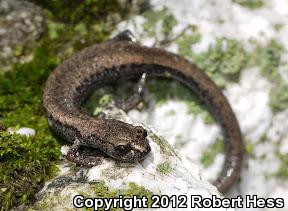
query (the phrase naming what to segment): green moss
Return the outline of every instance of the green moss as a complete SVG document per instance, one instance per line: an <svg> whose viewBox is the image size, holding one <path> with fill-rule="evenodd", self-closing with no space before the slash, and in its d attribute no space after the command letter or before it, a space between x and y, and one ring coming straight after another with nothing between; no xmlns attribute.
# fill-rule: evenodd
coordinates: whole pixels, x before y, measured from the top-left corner
<svg viewBox="0 0 288 211"><path fill-rule="evenodd" d="M76 0L72 1L68 0L56 1L29 0L34 3L49 11L53 16L55 16L57 21L66 23L71 24L86 23L90 23L102 20L107 21L108 16L110 19L113 15L118 14L120 19L122 18L131 12L131 4L128 4L128 0L126 4L122 4L117 0L112 0L108 1L104 0Z"/></svg>
<svg viewBox="0 0 288 211"><path fill-rule="evenodd" d="M263 0L233 0L233 2L237 3L244 7L246 7L250 9L257 9L263 6L264 5Z"/></svg>
<svg viewBox="0 0 288 211"><path fill-rule="evenodd" d="M164 163L157 165L157 171L159 171L159 172L164 174L168 174L173 170L170 165L169 162L164 162Z"/></svg>
<svg viewBox="0 0 288 211"><path fill-rule="evenodd" d="M111 100L111 95L105 95L101 97L99 101L100 106L104 106L109 104L110 103L112 99Z"/></svg>
<svg viewBox="0 0 288 211"><path fill-rule="evenodd" d="M86 195L88 194L82 193L85 197L100 198L117 198L121 195L125 198L132 198L133 196L137 196L138 198L147 197L148 201L148 205L150 206L152 202L151 198L153 194L151 191L147 190L144 186L140 186L133 182L128 183L128 188L126 189L110 189L106 186L104 182L102 180L102 182L92 185L92 188L95 192L88 196ZM122 209L119 208L113 208L109 210L117 211ZM85 209L88 210L92 210L90 209ZM105 209L101 209L99 210L103 210Z"/></svg>
<svg viewBox="0 0 288 211"><path fill-rule="evenodd" d="M118 191L117 189L111 190L109 190L107 186L106 186L104 181L102 181L93 185L92 186L93 192L94 190L93 197L98 198L111 198L116 197L117 193L118 195Z"/></svg>
<svg viewBox="0 0 288 211"><path fill-rule="evenodd" d="M70 56L74 52L88 46L104 40L109 36L110 32L114 30L115 26L120 20L124 19L130 15L132 6L130 3L121 3L117 0L108 1L102 0L86 0L82 1L78 0L74 1L65 0L63 1L52 1L30 0L45 9L47 34L49 38L50 43L45 43L50 47L52 39L54 47L58 49L58 56L61 60Z"/></svg>
<svg viewBox="0 0 288 211"><path fill-rule="evenodd" d="M79 49L103 40L107 38L114 26L114 22L107 21L109 15L118 15L118 17L126 17L130 6L119 7L118 3L103 1L77 1L73 2L69 1L46 1L30 0L43 6L46 10L46 25L47 31L39 41L34 50L32 61L24 64L16 64L12 70L1 75L0 80L0 122L6 127L28 127L33 128L37 131L35 137L24 137L1 132L0 141L1 154L0 157L0 185L2 193L0 195L0 206L8 210L13 206L28 202L32 198L34 193L41 187L42 183L53 175L56 171L56 164L60 156L60 145L56 139L51 134L42 106L42 93L45 82L48 76L51 72L61 61L69 56ZM21 49L15 49L16 55L21 54Z"/></svg>
<svg viewBox="0 0 288 211"><path fill-rule="evenodd" d="M0 198L0 207L7 209L11 208L13 205L18 204L26 203L39 188L39 184L50 178L57 170L55 163L59 158L60 154L59 150L59 144L55 139L48 135L47 136L41 131L34 137L29 137L17 135L12 135L6 132L0 132L0 190L1 191Z"/></svg>
<svg viewBox="0 0 288 211"><path fill-rule="evenodd" d="M154 194L151 191L147 190L144 186L140 186L133 182L129 182L128 185L128 189L123 191L122 190L122 195L129 197L133 197L135 195L138 197L144 197L144 196L148 198L149 199Z"/></svg>
<svg viewBox="0 0 288 211"><path fill-rule="evenodd" d="M200 160L204 167L208 167L212 164L215 159L216 155L219 153L224 153L224 144L223 140L218 138L211 146L212 147L207 148L204 152Z"/></svg>
<svg viewBox="0 0 288 211"><path fill-rule="evenodd" d="M37 131L35 137L28 137L16 135L12 135L7 133L1 133L0 140L1 155L0 158L0 185L7 189L1 194L0 201L0 205L8 209L16 204L27 202L33 195L41 183L55 173L55 163L59 158L60 154L59 145L50 132L47 121L42 108L41 99L44 82L52 69L55 68L57 61L55 55L51 55L44 49L36 49L33 61L22 65L17 65L13 70L4 74L0 79L0 119L6 127L19 127L23 126L33 128Z"/></svg>
<svg viewBox="0 0 288 211"><path fill-rule="evenodd" d="M96 115L103 111L101 106L104 106L110 103L112 98L110 92L111 91L104 88L99 89L90 95L83 105L83 107L85 111L92 115Z"/></svg>
<svg viewBox="0 0 288 211"><path fill-rule="evenodd" d="M15 45L14 52L13 53L15 57L17 57L21 56L24 52L24 46L20 45L16 46Z"/></svg>
<svg viewBox="0 0 288 211"><path fill-rule="evenodd" d="M102 107L107 105L112 102L112 96L108 94L104 94L103 96L98 99L100 100L91 100L87 101L90 103L90 108L93 110L91 110L93 114L93 115L97 115L98 114L102 111Z"/></svg>
<svg viewBox="0 0 288 211"><path fill-rule="evenodd" d="M60 35L61 37L61 32L65 27L66 26L62 23L58 23L53 21L49 19L47 20L46 21L47 28L48 30L48 34L49 38L53 40L54 39L59 38Z"/></svg>

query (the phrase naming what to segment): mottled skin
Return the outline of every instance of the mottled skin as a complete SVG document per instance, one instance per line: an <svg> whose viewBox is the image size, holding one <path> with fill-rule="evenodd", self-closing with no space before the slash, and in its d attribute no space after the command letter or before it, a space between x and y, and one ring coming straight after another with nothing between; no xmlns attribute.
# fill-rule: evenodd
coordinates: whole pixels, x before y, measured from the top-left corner
<svg viewBox="0 0 288 211"><path fill-rule="evenodd" d="M150 148L146 138L147 132L141 127L136 127L116 120L91 117L80 111L80 106L90 92L96 88L115 81L120 78L124 78L134 76L141 76L141 74L146 73L150 76L164 76L171 77L183 83L192 89L206 104L214 116L221 125L225 141L225 150L226 156L224 166L220 175L215 183L220 192L224 192L228 190L234 182L238 179L241 169L244 151L244 146L237 120L228 102L222 93L204 72L200 70L183 57L168 52L161 49L144 47L138 44L127 41L124 39L116 39L86 48L67 60L54 70L48 79L44 93L43 100L44 106L47 112L49 121L52 129L65 139L74 142L74 148L69 151L74 151L78 152L79 145L85 145L97 148L118 160L134 162L142 159L149 153ZM75 157L77 153L73 152L73 156L71 160ZM90 162L90 166L97 163Z"/></svg>

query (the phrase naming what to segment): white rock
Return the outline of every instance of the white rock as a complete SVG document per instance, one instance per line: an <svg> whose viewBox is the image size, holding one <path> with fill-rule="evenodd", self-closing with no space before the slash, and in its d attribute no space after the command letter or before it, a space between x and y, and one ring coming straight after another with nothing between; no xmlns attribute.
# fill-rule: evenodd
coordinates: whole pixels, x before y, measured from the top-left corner
<svg viewBox="0 0 288 211"><path fill-rule="evenodd" d="M272 114L271 110L269 106L269 99L270 85L266 78L261 77L260 71L254 68L243 72L242 70L239 84L234 83L227 86L225 93L236 115L243 133L249 141L250 140L256 142L260 140L262 136L266 133L271 123Z"/></svg>
<svg viewBox="0 0 288 211"><path fill-rule="evenodd" d="M282 208L283 209L279 208L276 210L283 211L287 211L288 209L288 196L287 192L288 186L283 186L285 187L281 186L283 187L278 187L272 190L272 191L269 197L274 198L280 198L284 199L284 205L286 205Z"/></svg>
<svg viewBox="0 0 288 211"><path fill-rule="evenodd" d="M22 127L22 128L15 130L11 129L13 128L8 128L7 131L13 134L14 133L27 136L35 136L35 132L36 133L34 129L25 127Z"/></svg>
<svg viewBox="0 0 288 211"><path fill-rule="evenodd" d="M38 195L39 201L35 204L36 208L46 203L56 204L50 209L58 209L71 208L71 200L73 196L82 192L89 194L92 190L88 183L90 182L105 181L105 185L110 189L126 189L129 183L135 183L138 185L143 186L154 194L169 195L186 195L188 198L188 206L191 195L200 195L204 197L212 197L212 195L221 196L214 186L203 180L199 173L199 169L185 158L182 160L174 151L165 140L160 137L155 130L147 126L144 126L148 132L148 138L152 152L142 162L129 164L118 162L110 158L105 159L102 164L89 169L81 168L75 171L75 168L69 168L67 164L62 164L59 176L46 184L42 191ZM131 122L123 112L116 110L109 111L109 116L129 122ZM166 170L159 170L159 166L167 163ZM59 201L58 197L53 197L53 195L58 195L60 194L63 200ZM61 152L66 153L67 149L65 146ZM217 209L220 210L227 210L225 209Z"/></svg>

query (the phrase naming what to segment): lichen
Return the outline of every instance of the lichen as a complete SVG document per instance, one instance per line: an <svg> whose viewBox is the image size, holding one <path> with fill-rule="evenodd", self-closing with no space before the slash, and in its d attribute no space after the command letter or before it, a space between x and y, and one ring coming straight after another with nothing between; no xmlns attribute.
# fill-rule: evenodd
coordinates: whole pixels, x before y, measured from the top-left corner
<svg viewBox="0 0 288 211"><path fill-rule="evenodd" d="M160 137L157 136L153 134L149 134L150 138L161 148L162 152L168 155L173 156L177 156L177 154L175 150L164 138Z"/></svg>
<svg viewBox="0 0 288 211"><path fill-rule="evenodd" d="M271 82L275 82L276 84L280 79L281 81L281 76L279 75L278 68L280 64L281 53L282 54L284 50L282 46L275 40L272 39L267 45L263 46L258 46L252 53L249 61L250 65L255 65L259 66L263 75L268 78Z"/></svg>
<svg viewBox="0 0 288 211"><path fill-rule="evenodd" d="M218 138L217 138L215 142L209 147L205 150L200 160L200 161L204 167L208 167L212 164L215 159L216 155L219 153L224 153L224 143L222 139Z"/></svg>
<svg viewBox="0 0 288 211"><path fill-rule="evenodd" d="M248 54L241 45L242 44L235 40L224 38L220 38L216 40L215 44L211 45L208 50L201 53L197 53L193 52L193 45L201 41L201 36L196 25L189 25L185 28L177 35L172 35L173 29L177 25L177 21L173 14L164 7L162 10L152 11L148 11L143 14L145 20L142 26L146 36L155 38L157 44L163 47L174 42L177 44L179 54L191 60L211 77L214 82L221 87L224 88L228 81L233 81L237 82L239 78L240 72L245 66L248 60ZM214 123L215 121L204 105L195 94L181 84L173 81L163 82L165 80L157 80L157 82L147 83L148 89L155 97L157 104L165 103L170 98L184 101L188 103L189 112L202 115L202 116L206 123ZM163 32L170 32L169 36ZM165 23L169 23L165 27ZM157 31L160 25L160 30Z"/></svg>
<svg viewBox="0 0 288 211"><path fill-rule="evenodd" d="M44 196L44 200L37 201L37 203L32 206L31 205L28 209L28 211L43 210L53 210L53 207L55 210L55 207L59 206L59 202L58 199L61 198L61 201L70 201L70 196L63 196L65 195L60 193L62 192L59 190L57 190L52 193L54 194L47 194ZM73 209L65 208L66 211L70 210L74 210Z"/></svg>
<svg viewBox="0 0 288 211"><path fill-rule="evenodd" d="M170 166L169 162L163 162L165 163L158 164L157 167L157 171L158 171L163 174L169 174L172 170L171 166Z"/></svg>
<svg viewBox="0 0 288 211"><path fill-rule="evenodd" d="M233 81L237 82L239 78L240 71L244 68L248 58L247 52L242 48L240 43L234 40L225 38L220 38L216 40L215 44L211 45L210 46L207 51L197 54L192 55L192 59L199 68L206 72L217 85L221 87L225 86L227 81Z"/></svg>
<svg viewBox="0 0 288 211"><path fill-rule="evenodd" d="M233 0L233 2L237 3L244 7L246 7L250 9L257 9L263 6L264 4L263 0Z"/></svg>
<svg viewBox="0 0 288 211"><path fill-rule="evenodd" d="M175 17L170 13L166 7L165 6L162 10L158 10L156 11L152 10L146 11L143 14L144 19L145 17L145 21L142 25L144 32L150 37L157 38L159 34L159 33L163 35L164 39L169 39L171 35L173 28L177 25L177 21ZM156 32L157 26L156 28L157 23L159 25L160 23L160 32Z"/></svg>
<svg viewBox="0 0 288 211"><path fill-rule="evenodd" d="M103 169L101 172L101 176L106 179L109 180L116 180L124 177L122 176L126 174L127 174L132 171L133 166L129 167L123 168L123 166L119 166L116 164L117 165L112 168Z"/></svg>
<svg viewBox="0 0 288 211"><path fill-rule="evenodd" d="M272 89L270 93L270 106L274 112L279 112L284 110L287 108L288 100L287 89L288 91L288 85L281 76L278 69L281 63L280 61L281 55L284 51L283 47L275 40L271 40L266 46L258 46L252 54L251 53L249 64L247 65L254 66L259 66L263 76L264 76L273 84Z"/></svg>
<svg viewBox="0 0 288 211"><path fill-rule="evenodd" d="M288 84L287 84L283 82L278 85L278 86L273 89L275 90L271 92L270 97L270 105L272 108L274 112L278 112L283 111L287 109L288 101Z"/></svg>
<svg viewBox="0 0 288 211"><path fill-rule="evenodd" d="M281 164L279 168L277 174L276 172L276 176L282 179L283 179L287 180L288 178L288 167L287 169L288 163L288 153L282 155L280 155L280 158Z"/></svg>
<svg viewBox="0 0 288 211"><path fill-rule="evenodd" d="M276 31L278 32L283 29L285 25L283 24L285 23L275 23L273 26Z"/></svg>
<svg viewBox="0 0 288 211"><path fill-rule="evenodd" d="M255 145L249 141L245 141L245 150L248 155L252 155L253 151L254 153Z"/></svg>
<svg viewBox="0 0 288 211"><path fill-rule="evenodd" d="M287 88L287 84L281 76L278 69L281 63L280 62L281 55L284 51L283 47L278 42L273 39L264 46L256 45L255 51L249 52L242 48L240 43L234 40L222 38L217 40L215 45L211 45L208 50L197 55L192 55L192 59L197 65L199 67L205 71L218 86L225 87L227 81L238 81L241 70L247 68L254 66L259 67L262 74L265 77L273 84L270 94L270 105L273 111L276 112L282 111L286 109L288 101ZM194 108L193 104L191 107Z"/></svg>
<svg viewBox="0 0 288 211"><path fill-rule="evenodd" d="M213 123L214 121L213 117L212 117L204 103L202 102L198 96L187 87L180 83L179 82L166 79L161 80L159 79L157 80L150 80L147 84L147 88L149 92L153 95L158 105L164 104L168 99L172 99L184 102L186 102L188 106L188 112L191 113L195 114L200 114L208 125L208 123Z"/></svg>
<svg viewBox="0 0 288 211"><path fill-rule="evenodd" d="M192 46L197 43L201 41L201 35L198 30L196 26L191 25L190 27L189 25L189 29L191 29L191 34L186 34L188 33L183 34L183 36L179 37L176 41L176 43L178 47L178 53L183 56L190 58L194 57L193 56Z"/></svg>
<svg viewBox="0 0 288 211"><path fill-rule="evenodd" d="M224 38L218 38L212 46L211 44L207 51L197 54L193 52L192 46L201 41L201 35L195 25L189 25L178 35L172 35L173 29L177 25L177 21L173 14L164 7L162 10L152 11L148 11L143 14L145 21L142 26L144 31L148 37L152 37L156 39L156 45L164 46L175 41L178 47L178 53L183 56L191 60L208 74L216 84L223 88L227 81L238 81L240 72L248 60L248 53L241 47L241 43L237 42L236 40ZM160 27L160 31L155 30Z"/></svg>

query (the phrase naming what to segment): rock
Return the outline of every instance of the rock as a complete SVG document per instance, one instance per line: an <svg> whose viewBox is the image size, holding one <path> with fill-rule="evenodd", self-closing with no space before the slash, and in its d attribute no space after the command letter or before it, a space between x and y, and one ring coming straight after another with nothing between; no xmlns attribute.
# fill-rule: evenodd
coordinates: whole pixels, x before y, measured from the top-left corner
<svg viewBox="0 0 288 211"><path fill-rule="evenodd" d="M29 57L29 53L28 49L31 49L31 46L36 43L37 40L44 31L44 17L40 8L29 2L24 1L10 0L1 0L0 3L0 71L7 70L11 68L11 63L18 61L20 56L20 59L26 61Z"/></svg>
<svg viewBox="0 0 288 211"><path fill-rule="evenodd" d="M144 196L151 196L151 194L172 195L186 195L189 202L191 195L200 195L203 197L212 197L212 195L221 196L215 187L202 179L197 168L187 160L181 159L178 155L164 139L160 137L154 129L146 125L142 125L148 132L148 137L151 148L151 152L147 158L143 161L138 163L126 163L118 162L111 158L105 158L101 164L92 168L75 167L74 163L68 162L65 158L60 167L60 171L57 177L47 182L44 187L36 196L36 202L32 208L36 210L44 210L49 208L49 210L65 210L73 208L73 197L78 194L91 198L100 197L117 197L121 194L132 197L133 195ZM131 123L125 113L113 108L108 110L103 110L104 113L108 113L108 117L112 117L126 122ZM62 147L63 155L67 151L68 147ZM190 205L187 201L188 208Z"/></svg>
<svg viewBox="0 0 288 211"><path fill-rule="evenodd" d="M13 134L14 133L21 135L30 136L35 136L35 132L36 133L34 129L25 127L22 127L22 128L15 130L11 129L13 128L8 128L7 131Z"/></svg>
<svg viewBox="0 0 288 211"><path fill-rule="evenodd" d="M29 136L35 136L35 130L31 128L28 128L24 127L19 129L16 131L17 134Z"/></svg>

